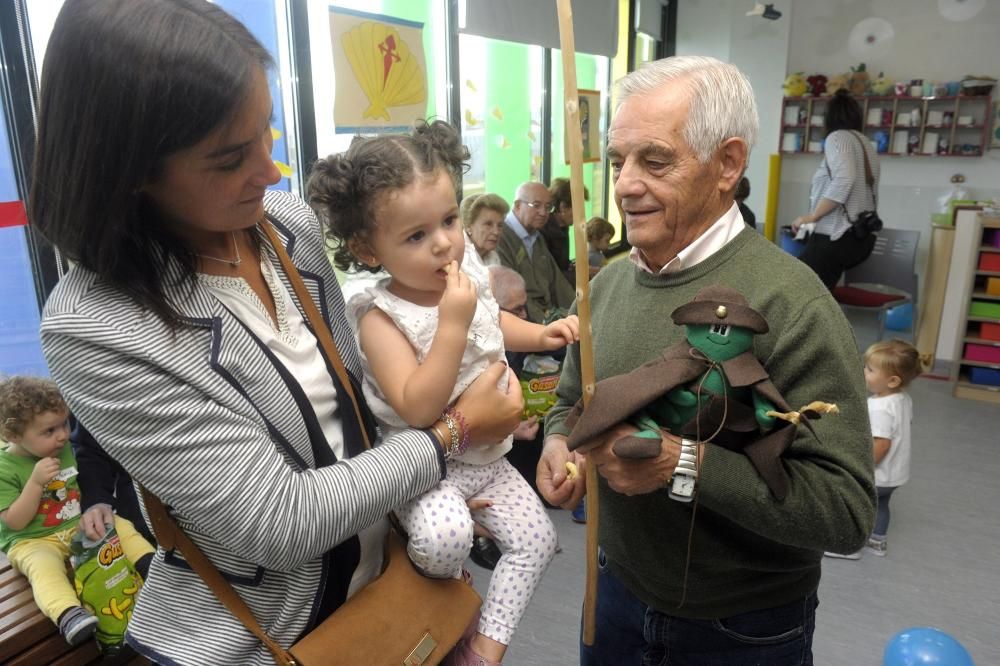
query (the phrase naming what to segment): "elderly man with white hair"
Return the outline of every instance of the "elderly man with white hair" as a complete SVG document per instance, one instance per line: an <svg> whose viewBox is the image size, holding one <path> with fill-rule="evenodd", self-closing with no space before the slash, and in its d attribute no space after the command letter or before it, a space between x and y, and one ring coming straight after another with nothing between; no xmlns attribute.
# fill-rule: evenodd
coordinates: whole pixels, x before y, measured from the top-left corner
<svg viewBox="0 0 1000 666"><path fill-rule="evenodd" d="M558 389L559 400L546 419L546 443L538 469L538 488L550 503L572 508L586 490L586 477L567 478L565 461L595 465L599 474L601 566L596 644L581 649L582 664L809 664L823 551L854 552L864 543L874 520L875 497L870 435L861 367L852 330L829 292L810 269L745 226L733 197L759 128L755 98L747 77L735 67L707 57L672 57L651 63L619 81L619 104L609 130L608 155L613 170L615 198L622 210L632 259L609 264L592 282L591 303L597 380L630 373L684 339L685 329L670 322L671 313L709 285L735 288L768 323L768 330L753 337L751 350L781 394L795 407L818 399L839 404L841 414L814 422L814 432L802 427L777 461L788 481L781 493L773 493L744 453L714 443L712 432L693 442L662 430L658 457L641 460L617 458L611 445L638 428L623 422L572 453L566 447L567 420L581 396L578 348L570 349Z"/></svg>

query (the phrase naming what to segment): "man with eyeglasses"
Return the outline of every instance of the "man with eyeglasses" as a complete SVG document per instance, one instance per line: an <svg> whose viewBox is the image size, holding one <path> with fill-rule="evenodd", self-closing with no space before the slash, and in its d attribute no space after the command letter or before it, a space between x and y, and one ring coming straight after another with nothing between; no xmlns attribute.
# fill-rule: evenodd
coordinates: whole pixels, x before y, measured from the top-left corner
<svg viewBox="0 0 1000 666"><path fill-rule="evenodd" d="M556 308L567 310L572 303L576 292L559 269L540 233L547 221L551 208L551 198L548 190L543 184L536 182L526 182L517 188L513 207L507 216L497 249L502 264L516 271L524 278L528 297L527 306L528 319L539 323L544 322L547 315Z"/></svg>

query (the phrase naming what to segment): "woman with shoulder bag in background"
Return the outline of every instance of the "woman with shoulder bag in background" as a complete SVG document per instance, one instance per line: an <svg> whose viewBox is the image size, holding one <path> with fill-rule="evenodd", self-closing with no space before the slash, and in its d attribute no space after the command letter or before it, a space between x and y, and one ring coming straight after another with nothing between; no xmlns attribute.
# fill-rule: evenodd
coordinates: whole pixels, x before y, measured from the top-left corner
<svg viewBox="0 0 1000 666"><path fill-rule="evenodd" d="M284 649L292 645L380 572L388 511L438 484L451 446L427 430L406 429L368 452L362 442L373 431L370 413L360 399L360 363L318 221L309 206L290 193L266 191L281 178L271 159L271 101L267 76L272 58L243 25L204 0L66 0L54 27L45 58L30 214L33 224L75 264L48 298L40 333L50 370L71 407L109 454L167 507L182 530L238 593L268 636ZM157 551L128 630L126 642L155 663L271 664L277 657L227 609L188 563L184 546ZM519 424L521 392L502 393L495 389L506 368L495 363L456 402L465 419L457 435L479 446L500 440ZM328 327L347 373L317 343ZM301 298L293 287L297 274L308 285Z"/></svg>
<svg viewBox="0 0 1000 666"><path fill-rule="evenodd" d="M805 224L816 223L800 259L814 270L830 290L834 288L845 270L861 263L871 254L875 240L874 232L881 226L870 222L876 206L880 167L876 152L862 131L864 122L860 105L842 88L828 101L825 119L826 135L823 159L812 180L810 199L811 213L797 217L792 226L795 231ZM871 183L867 182L870 173Z"/></svg>

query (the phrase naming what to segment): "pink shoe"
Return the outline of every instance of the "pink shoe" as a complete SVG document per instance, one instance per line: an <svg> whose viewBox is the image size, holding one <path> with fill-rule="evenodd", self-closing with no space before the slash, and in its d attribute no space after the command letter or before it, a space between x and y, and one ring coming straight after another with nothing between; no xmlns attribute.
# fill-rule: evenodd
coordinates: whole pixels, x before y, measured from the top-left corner
<svg viewBox="0 0 1000 666"><path fill-rule="evenodd" d="M489 661L473 651L468 640L463 638L443 660L442 666L502 666L500 662Z"/></svg>

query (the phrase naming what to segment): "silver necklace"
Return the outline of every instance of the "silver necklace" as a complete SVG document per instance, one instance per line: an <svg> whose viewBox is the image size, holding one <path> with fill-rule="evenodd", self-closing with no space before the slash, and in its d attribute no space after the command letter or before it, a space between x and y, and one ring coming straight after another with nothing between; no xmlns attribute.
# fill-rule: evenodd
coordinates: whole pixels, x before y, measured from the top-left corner
<svg viewBox="0 0 1000 666"><path fill-rule="evenodd" d="M237 242L235 238L235 232L231 231L231 236L233 241L233 245L235 253L235 259L224 259L197 253L196 256L206 259L228 264L232 267L235 268L239 266L241 262L241 257L239 251Z"/></svg>

